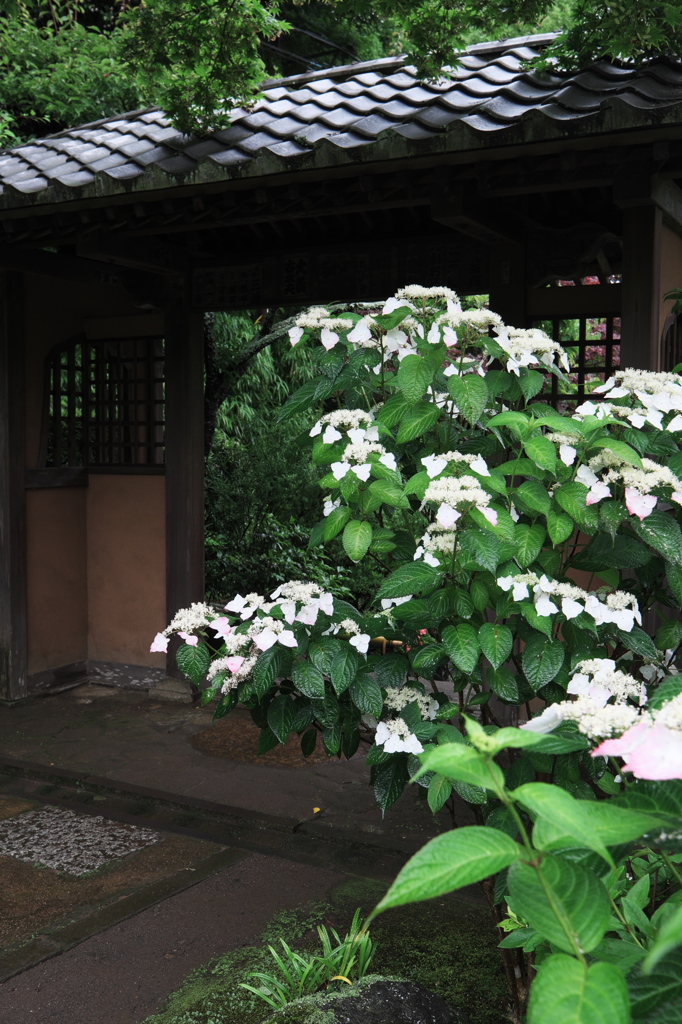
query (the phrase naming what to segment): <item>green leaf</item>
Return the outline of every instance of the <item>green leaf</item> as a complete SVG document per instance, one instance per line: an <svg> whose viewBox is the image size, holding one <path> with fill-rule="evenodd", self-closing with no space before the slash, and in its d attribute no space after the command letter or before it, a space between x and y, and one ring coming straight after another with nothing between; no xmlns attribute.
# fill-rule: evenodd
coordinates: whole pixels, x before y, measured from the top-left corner
<svg viewBox="0 0 682 1024"><path fill-rule="evenodd" d="M448 655L457 667L463 672L468 674L472 672L476 666L481 648L475 627L467 623L460 623L454 626L447 626L442 633L442 643Z"/></svg>
<svg viewBox="0 0 682 1024"><path fill-rule="evenodd" d="M371 543L372 537L372 527L367 521L351 520L347 524L344 530L342 541L345 550L351 560L358 563L363 557L367 551Z"/></svg>
<svg viewBox="0 0 682 1024"><path fill-rule="evenodd" d="M662 925L648 954L642 965L642 972L649 975L661 959L678 946L682 944L682 906L679 906L669 918Z"/></svg>
<svg viewBox="0 0 682 1024"><path fill-rule="evenodd" d="M368 673L360 672L350 686L349 693L354 704L362 714L370 714L378 718L382 715L383 699L380 686Z"/></svg>
<svg viewBox="0 0 682 1024"><path fill-rule="evenodd" d="M525 441L523 446L526 453L531 460L541 468L554 473L556 469L557 458L556 457L556 449L554 443L543 436L532 437Z"/></svg>
<svg viewBox="0 0 682 1024"><path fill-rule="evenodd" d="M411 315L412 311L410 307L406 305L397 308L390 313L384 314L376 314L372 317L376 323L385 330L388 331L398 326L406 317Z"/></svg>
<svg viewBox="0 0 682 1024"><path fill-rule="evenodd" d="M677 565L682 564L682 533L678 524L671 516L665 513L653 511L641 523L634 515L630 519L630 526L639 537L656 550L668 561Z"/></svg>
<svg viewBox="0 0 682 1024"><path fill-rule="evenodd" d="M659 961L650 974L632 972L628 980L634 1020L646 1018L647 1024L678 1024L682 1007L678 1006L682 999L682 951L675 949ZM672 1014L668 1016L665 1011L672 1005L678 1008L678 1015ZM659 1007L660 1011L654 1014Z"/></svg>
<svg viewBox="0 0 682 1024"><path fill-rule="evenodd" d="M307 758L314 752L317 740L318 730L314 728L312 728L303 733L301 737L301 749L303 756Z"/></svg>
<svg viewBox="0 0 682 1024"><path fill-rule="evenodd" d="M605 859L611 867L616 868L612 857L601 839L590 826L589 822L583 813L585 801L578 801L562 788L539 782L522 785L512 792L514 799L520 802L537 818L533 834L533 844L540 849L547 849L542 840L540 822L546 821L563 834L568 835L575 841L574 845L592 849Z"/></svg>
<svg viewBox="0 0 682 1024"><path fill-rule="evenodd" d="M439 896L479 881L504 869L518 859L523 849L507 835L497 830L483 826L471 826L448 832L436 837L426 844L402 869L386 895L372 913L372 917L387 909Z"/></svg>
<svg viewBox="0 0 682 1024"><path fill-rule="evenodd" d="M377 802L381 808L383 814L401 795L408 780L408 774L405 757L393 755L388 762L372 766L372 782Z"/></svg>
<svg viewBox="0 0 682 1024"><path fill-rule="evenodd" d="M472 529L460 533L460 546L462 551L469 555L474 562L490 572L494 572L500 560L500 542L497 536L486 531Z"/></svg>
<svg viewBox="0 0 682 1024"><path fill-rule="evenodd" d="M682 568L674 564L666 563L666 575L668 584L678 604L682 607Z"/></svg>
<svg viewBox="0 0 682 1024"><path fill-rule="evenodd" d="M410 354L400 361L397 377L397 383L400 390L409 403L415 403L422 397L431 383L435 374L435 367L430 361L417 354Z"/></svg>
<svg viewBox="0 0 682 1024"><path fill-rule="evenodd" d="M522 366L518 380L518 384L524 397L527 402L542 390L544 382L544 378L542 374L535 370L531 370Z"/></svg>
<svg viewBox="0 0 682 1024"><path fill-rule="evenodd" d="M194 684L198 685L206 674L210 663L210 653L206 644L199 642L194 646L184 643L177 649L176 660L179 668Z"/></svg>
<svg viewBox="0 0 682 1024"><path fill-rule="evenodd" d="M522 667L527 680L536 692L540 687L554 679L563 664L564 656L564 646L559 640L549 640L539 637L535 637L526 644L522 656Z"/></svg>
<svg viewBox="0 0 682 1024"><path fill-rule="evenodd" d="M426 471L422 471L411 477L405 484L404 491L405 495L414 495L423 500L427 488L430 482L430 479Z"/></svg>
<svg viewBox="0 0 682 1024"><path fill-rule="evenodd" d="M402 419L397 436L397 443L405 444L430 430L438 420L440 413L440 408L433 403L424 401L418 403L411 408Z"/></svg>
<svg viewBox="0 0 682 1024"><path fill-rule="evenodd" d="M554 545L561 544L571 536L574 530L574 523L570 516L564 513L558 513L551 510L546 514L547 527L550 538Z"/></svg>
<svg viewBox="0 0 682 1024"><path fill-rule="evenodd" d="M475 786L458 780L454 780L451 785L460 798L466 802L473 805L481 805L487 803L488 795L483 787Z"/></svg>
<svg viewBox="0 0 682 1024"><path fill-rule="evenodd" d="M390 428L398 424L409 408L410 404L402 395L392 395L377 412L377 419L386 426Z"/></svg>
<svg viewBox="0 0 682 1024"><path fill-rule="evenodd" d="M374 668L375 679L380 686L385 687L400 687L405 680L409 667L409 661L405 656L394 653L387 653L378 660Z"/></svg>
<svg viewBox="0 0 682 1024"><path fill-rule="evenodd" d="M495 467L495 471L504 475L519 478L528 477L540 479L544 479L544 471L535 465L531 460L524 458L516 458Z"/></svg>
<svg viewBox="0 0 682 1024"><path fill-rule="evenodd" d="M261 732L258 743L258 755L261 756L279 744L279 740L269 727L265 727Z"/></svg>
<svg viewBox="0 0 682 1024"><path fill-rule="evenodd" d="M258 697L262 699L280 675L286 656L280 645L276 644L271 648L259 655L253 670L253 683Z"/></svg>
<svg viewBox="0 0 682 1024"><path fill-rule="evenodd" d="M508 876L508 889L515 912L554 946L569 952L588 952L600 942L610 923L611 911L609 897L605 887L595 874L579 865L547 853L536 868L518 860L510 869Z"/></svg>
<svg viewBox="0 0 682 1024"><path fill-rule="evenodd" d="M325 520L324 525L324 539L325 543L337 536L345 526L350 518L351 514L351 508L347 505L342 505L335 508Z"/></svg>
<svg viewBox="0 0 682 1024"><path fill-rule="evenodd" d="M488 389L484 378L475 373L465 375L461 377L454 375L448 378L448 388L462 417L472 425L476 424L484 410L489 399Z"/></svg>
<svg viewBox="0 0 682 1024"><path fill-rule="evenodd" d="M649 549L634 538L623 535L608 535L604 533L599 533L593 538L588 546L578 556L573 559L573 566L591 572L599 572L605 568L625 569L641 567L650 561L653 556Z"/></svg>
<svg viewBox="0 0 682 1024"><path fill-rule="evenodd" d="M331 662L333 657L341 647L342 641L328 636L324 636L309 644L308 655L314 666L324 674L330 675Z"/></svg>
<svg viewBox="0 0 682 1024"><path fill-rule="evenodd" d="M545 529L537 523L531 526L524 524L517 524L514 542L515 546L515 559L521 567L527 567L536 559L542 548L546 535Z"/></svg>
<svg viewBox="0 0 682 1024"><path fill-rule="evenodd" d="M435 773L432 777L428 787L427 800L432 813L435 814L441 809L451 794L452 790L452 783L447 779Z"/></svg>
<svg viewBox="0 0 682 1024"><path fill-rule="evenodd" d="M586 497L589 489L583 484L575 481L564 484L554 491L554 497L563 510L569 514L579 525L587 529L596 530L598 523L598 511L596 505L586 506Z"/></svg>
<svg viewBox="0 0 682 1024"><path fill-rule="evenodd" d="M295 663L292 672L292 680L296 689L309 698L323 698L325 694L325 685L323 676L321 671L308 661L300 661Z"/></svg>
<svg viewBox="0 0 682 1024"><path fill-rule="evenodd" d="M546 487L538 480L527 480L518 487L516 493L529 508L534 511L546 514L551 509L551 498L547 491Z"/></svg>
<svg viewBox="0 0 682 1024"><path fill-rule="evenodd" d="M531 422L530 417L523 413L514 411L508 411L499 414L491 418L486 425L490 428L508 427L517 436L525 436L529 431Z"/></svg>
<svg viewBox="0 0 682 1024"><path fill-rule="evenodd" d="M604 962L597 962L587 966L573 957L562 954L555 954L543 961L532 984L528 1009L528 1024L630 1024L630 1010L627 987L622 973L615 965Z"/></svg>
<svg viewBox="0 0 682 1024"><path fill-rule="evenodd" d="M337 695L343 693L351 684L356 675L360 662L355 650L347 643L343 643L341 649L333 656L330 667L330 676L333 687Z"/></svg>
<svg viewBox="0 0 682 1024"><path fill-rule="evenodd" d="M609 438L596 441L590 445L589 450L600 449L606 449L610 451L624 462L639 469L643 468L641 459L639 455L634 449L624 442L609 437Z"/></svg>
<svg viewBox="0 0 682 1024"><path fill-rule="evenodd" d="M492 759L488 759L472 747L464 743L452 742L435 747L429 746L420 757L422 764L422 771L433 771L450 779L498 792L504 784L504 777L500 768Z"/></svg>
<svg viewBox="0 0 682 1024"><path fill-rule="evenodd" d="M495 625L491 623L485 623L479 628L478 639L483 653L494 669L498 669L508 658L512 650L513 642L513 636L510 629L504 625Z"/></svg>
<svg viewBox="0 0 682 1024"><path fill-rule="evenodd" d="M267 719L268 725L281 744L285 743L291 731L295 714L294 703L289 696L280 695L274 698L269 705L267 715Z"/></svg>
<svg viewBox="0 0 682 1024"><path fill-rule="evenodd" d="M388 480L375 480L370 485L369 489L371 493L381 499L381 502L393 507L400 508L409 508L409 502L400 486Z"/></svg>
<svg viewBox="0 0 682 1024"><path fill-rule="evenodd" d="M338 723L324 729L322 735L324 749L328 756L336 755L341 747L342 735L341 725Z"/></svg>
<svg viewBox="0 0 682 1024"><path fill-rule="evenodd" d="M439 581L442 575L438 570L422 562L415 562L398 567L382 584L377 594L378 599L396 598L410 596L414 594L432 590Z"/></svg>
<svg viewBox="0 0 682 1024"><path fill-rule="evenodd" d="M656 646L647 633L638 626L634 626L632 630L628 632L618 629L617 633L621 641L626 648L643 657L654 660L659 656L659 652Z"/></svg>

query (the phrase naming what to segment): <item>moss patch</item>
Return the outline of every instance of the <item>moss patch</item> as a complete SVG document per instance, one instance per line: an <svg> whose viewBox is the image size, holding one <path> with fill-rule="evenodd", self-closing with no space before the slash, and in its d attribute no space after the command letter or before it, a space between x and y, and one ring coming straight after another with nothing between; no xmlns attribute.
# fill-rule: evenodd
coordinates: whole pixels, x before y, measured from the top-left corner
<svg viewBox="0 0 682 1024"><path fill-rule="evenodd" d="M468 1015L473 1024L505 1024L505 979L487 906L471 904L451 896L386 912L371 925L377 951L371 967L373 974L419 982ZM238 986L254 970L272 971L274 965L265 944L278 944L279 937L300 948L319 949L314 927L323 920L344 934L358 905L367 913L385 893L386 885L372 880L351 879L333 891L328 904L321 903L275 915L261 937L265 945L244 947L222 956L189 975L180 989L171 995L160 1013L147 1019L143 1024L259 1024L273 1013L264 1002ZM325 1013L316 1009L313 999L300 1024L328 1024Z"/></svg>

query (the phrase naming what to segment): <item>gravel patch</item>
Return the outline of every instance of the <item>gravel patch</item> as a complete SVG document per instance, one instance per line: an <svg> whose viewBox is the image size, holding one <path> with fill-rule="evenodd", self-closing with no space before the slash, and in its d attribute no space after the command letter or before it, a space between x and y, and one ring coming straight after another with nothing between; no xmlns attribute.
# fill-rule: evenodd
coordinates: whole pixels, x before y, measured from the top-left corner
<svg viewBox="0 0 682 1024"><path fill-rule="evenodd" d="M56 807L27 812L0 822L0 855L10 856L21 861L50 868L76 876L82 876L99 868L111 861L125 856L159 841L160 836L152 830L110 821L100 816L79 815Z"/></svg>

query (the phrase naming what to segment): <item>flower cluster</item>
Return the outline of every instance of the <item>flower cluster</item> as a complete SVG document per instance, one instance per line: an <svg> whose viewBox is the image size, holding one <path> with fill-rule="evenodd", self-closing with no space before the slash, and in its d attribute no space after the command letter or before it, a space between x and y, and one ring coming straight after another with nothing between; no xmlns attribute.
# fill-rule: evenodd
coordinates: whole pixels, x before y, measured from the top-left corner
<svg viewBox="0 0 682 1024"><path fill-rule="evenodd" d="M339 332L347 331L353 324L350 320L339 317L335 317L324 307L312 307L296 319L295 324L288 332L290 340L292 346L296 345L302 338L306 330L321 331L320 340L324 347L328 350L334 347L339 340Z"/></svg>
<svg viewBox="0 0 682 1024"><path fill-rule="evenodd" d="M379 746L383 746L384 752L391 753L404 752L414 754L422 753L424 748L418 738L410 731L408 726L402 718L397 718L389 721L380 721L377 726L375 736L375 743Z"/></svg>
<svg viewBox="0 0 682 1024"><path fill-rule="evenodd" d="M562 346L548 337L544 332L536 328L519 329L504 326L495 328L496 342L508 356L507 363L507 370L519 376L519 368L539 365L554 366L556 358L561 366L568 372L570 368L567 354Z"/></svg>
<svg viewBox="0 0 682 1024"><path fill-rule="evenodd" d="M343 430L352 443L371 442L376 442L379 438L378 426L373 425L373 413L359 409L349 410L339 409L327 414L321 417L309 432L309 436L315 437L322 433L322 442L327 445L342 439L343 435L339 429ZM326 424L326 428L323 434L322 429Z"/></svg>
<svg viewBox="0 0 682 1024"><path fill-rule="evenodd" d="M610 484L623 484L626 507L631 515L636 515L641 521L653 511L658 501L658 497L654 492L658 490L671 489L670 499L682 504L682 483L670 469L646 458L641 459L642 468L629 465L606 448L596 456L589 460L588 464L580 466L576 474L576 480L589 488L585 504L590 505L598 502L604 498L613 496ZM597 473L603 473L600 479Z"/></svg>
<svg viewBox="0 0 682 1024"><path fill-rule="evenodd" d="M439 708L438 702L410 686L405 686L401 688L393 687L387 687L384 702L389 711L399 712L412 703L416 702L418 706L423 720L433 720Z"/></svg>
<svg viewBox="0 0 682 1024"><path fill-rule="evenodd" d="M513 601L530 600L530 587L534 594L534 604L537 614L546 617L556 613L560 610L551 598L560 599L562 612L569 621L584 612L592 616L596 624L612 623L625 632L631 632L636 622L641 624L641 615L636 598L625 591L615 591L605 595L600 592L588 592L570 583L553 580L544 575L540 577L533 573L525 573L512 576L499 577L496 582L504 592L512 591Z"/></svg>
<svg viewBox="0 0 682 1024"><path fill-rule="evenodd" d="M453 552L457 532L437 522L428 527L414 553L413 560L421 560L434 567L438 567L441 563L442 556L451 557Z"/></svg>
<svg viewBox="0 0 682 1024"><path fill-rule="evenodd" d="M371 638L369 634L363 633L359 626L352 619L348 618L338 623L334 623L327 629L323 635L335 635L342 631L349 634L349 642L360 654L366 654L368 649Z"/></svg>
<svg viewBox="0 0 682 1024"><path fill-rule="evenodd" d="M396 470L397 466L395 455L388 453L381 444L363 440L349 443L343 451L342 459L331 463L331 470L335 479L340 480L351 470L361 481L366 482L371 474L372 463L369 459L370 454L378 454L378 461L389 469Z"/></svg>
<svg viewBox="0 0 682 1024"><path fill-rule="evenodd" d="M445 470L450 463L464 463L472 471L482 476L491 476L486 463L481 455L468 454L457 452L447 452L447 453L422 457L421 461L430 479L437 477Z"/></svg>
<svg viewBox="0 0 682 1024"><path fill-rule="evenodd" d="M647 422L659 429L663 429L663 416L671 412L677 413L668 423L665 429L671 432L682 430L682 385L677 374L627 368L617 373L603 384L594 389L594 393L608 394L610 399L615 399L634 396L643 408L627 413L627 418L635 428L640 429Z"/></svg>
<svg viewBox="0 0 682 1024"><path fill-rule="evenodd" d="M439 508L436 514L436 521L446 528L452 527L463 514L456 509L463 507L466 511L475 506L480 513L495 526L497 522L497 513L487 507L491 501L491 497L481 486L477 479L468 475L458 477L445 477L433 480L429 484L425 493L424 501L439 502Z"/></svg>

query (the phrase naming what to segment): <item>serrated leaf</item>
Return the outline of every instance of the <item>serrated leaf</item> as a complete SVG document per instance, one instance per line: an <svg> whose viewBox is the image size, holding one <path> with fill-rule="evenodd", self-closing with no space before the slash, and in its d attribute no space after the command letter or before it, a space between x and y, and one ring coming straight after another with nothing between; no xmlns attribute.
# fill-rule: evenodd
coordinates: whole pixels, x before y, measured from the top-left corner
<svg viewBox="0 0 682 1024"><path fill-rule="evenodd" d="M556 447L551 441L543 436L532 437L525 441L523 446L526 453L531 460L542 469L547 470L553 473L556 471Z"/></svg>
<svg viewBox="0 0 682 1024"><path fill-rule="evenodd" d="M194 684L198 685L206 674L210 663L210 653L208 647L201 641L195 646L184 643L177 649L176 660L179 668Z"/></svg>
<svg viewBox="0 0 682 1024"><path fill-rule="evenodd" d="M407 413L402 417L396 439L399 444L405 444L430 430L438 420L440 413L439 407L433 403L425 401L420 401L409 409Z"/></svg>
<svg viewBox="0 0 682 1024"><path fill-rule="evenodd" d="M531 987L528 1011L528 1024L605 1024L630 1024L630 1008L627 988L623 974L613 963L597 962L588 966L565 954L555 954L543 961Z"/></svg>
<svg viewBox="0 0 682 1024"><path fill-rule="evenodd" d="M564 656L564 647L560 641L536 637L526 644L522 656L522 665L524 673L533 690L537 692L539 688L554 679L563 664Z"/></svg>
<svg viewBox="0 0 682 1024"><path fill-rule="evenodd" d="M376 419L390 428L399 423L411 405L401 393L400 395L394 395L385 402L378 411Z"/></svg>
<svg viewBox="0 0 682 1024"><path fill-rule="evenodd" d="M480 646L476 630L470 623L460 623L454 626L447 626L442 632L442 643L448 655L460 671L468 674L472 672L477 664L480 651Z"/></svg>
<svg viewBox="0 0 682 1024"><path fill-rule="evenodd" d="M548 513L551 507L551 498L545 486L538 480L527 480L517 488L516 493L531 510L545 514Z"/></svg>
<svg viewBox="0 0 682 1024"><path fill-rule="evenodd" d="M518 859L523 849L504 833L484 826L471 826L439 835L426 844L402 869L388 892L375 909L373 916L390 908L439 896L479 881L504 869Z"/></svg>
<svg viewBox="0 0 682 1024"><path fill-rule="evenodd" d="M383 814L401 795L408 780L408 773L404 756L397 756L393 755L388 762L372 766L372 781L377 802L381 808Z"/></svg>
<svg viewBox="0 0 682 1024"><path fill-rule="evenodd" d="M574 523L570 516L565 513L560 513L550 510L546 515L547 529L551 540L553 544L561 544L571 536L575 528Z"/></svg>
<svg viewBox="0 0 682 1024"><path fill-rule="evenodd" d="M592 443L589 450L600 449L607 449L617 456L622 461L639 469L643 468L641 459L638 453L629 445L624 442L609 437L606 439L601 439Z"/></svg>
<svg viewBox="0 0 682 1024"><path fill-rule="evenodd" d="M643 657L648 659L655 660L660 654L654 643L645 631L635 625L629 633L619 629L617 632L621 642L626 648Z"/></svg>
<svg viewBox="0 0 682 1024"><path fill-rule="evenodd" d="M332 684L337 695L343 693L351 684L358 670L360 662L355 650L348 643L343 643L340 649L333 656L330 667L330 676Z"/></svg>
<svg viewBox="0 0 682 1024"><path fill-rule="evenodd" d="M475 563L490 572L494 572L500 560L500 541L496 535L485 531L471 529L460 534L460 546L462 551L470 556Z"/></svg>
<svg viewBox="0 0 682 1024"><path fill-rule="evenodd" d="M436 586L442 575L438 570L422 562L414 562L398 568L385 580L378 591L377 598L382 599L405 597L431 590Z"/></svg>
<svg viewBox="0 0 682 1024"><path fill-rule="evenodd" d="M430 478L425 470L416 474L409 479L405 485L404 492L407 496L413 494L422 499L430 482Z"/></svg>
<svg viewBox="0 0 682 1024"><path fill-rule="evenodd" d="M502 771L494 761L487 759L472 747L461 742L447 742L437 747L429 746L421 756L423 771L434 771L454 781L460 781L487 789L498 793L504 784L504 777Z"/></svg>
<svg viewBox="0 0 682 1024"><path fill-rule="evenodd" d="M543 375L537 371L522 367L517 381L523 395L527 402L542 390L544 379Z"/></svg>
<svg viewBox="0 0 682 1024"><path fill-rule="evenodd" d="M384 688L391 687L400 687L403 683L409 669L409 664L408 660L405 656L394 653L388 653L380 658L377 662L374 668L374 673L377 683Z"/></svg>
<svg viewBox="0 0 682 1024"><path fill-rule="evenodd" d="M435 773L431 778L429 785L427 796L427 800L432 813L435 814L442 808L452 792L452 783L447 779Z"/></svg>
<svg viewBox="0 0 682 1024"><path fill-rule="evenodd" d="M380 686L368 673L360 672L350 686L350 696L354 704L362 714L371 714L378 718L382 715L383 699Z"/></svg>
<svg viewBox="0 0 682 1024"><path fill-rule="evenodd" d="M682 533L678 524L671 516L665 513L654 511L640 522L634 515L630 520L630 526L639 537L661 554L667 561L677 565L682 564Z"/></svg>
<svg viewBox="0 0 682 1024"><path fill-rule="evenodd" d="M358 562L362 559L369 548L372 538L372 527L368 522L357 520L350 520L345 527L343 534L342 541L344 549L352 561Z"/></svg>
<svg viewBox="0 0 682 1024"><path fill-rule="evenodd" d="M311 698L323 698L325 693L325 687L324 678L321 671L308 661L295 662L292 672L292 680L296 689L300 691L304 696Z"/></svg>
<svg viewBox="0 0 682 1024"><path fill-rule="evenodd" d="M270 702L267 713L267 718L268 726L281 744L285 743L291 731L295 715L294 703L289 696L280 695L276 697Z"/></svg>
<svg viewBox="0 0 682 1024"><path fill-rule="evenodd" d="M258 697L262 699L274 683L281 671L284 655L281 646L277 644L259 655L253 670L252 677L255 690Z"/></svg>
<svg viewBox="0 0 682 1024"><path fill-rule="evenodd" d="M515 547L515 559L521 567L527 567L536 559L540 552L546 536L546 531L542 525L537 522L533 525L517 524L514 541Z"/></svg>
<svg viewBox="0 0 682 1024"><path fill-rule="evenodd" d="M598 523L598 510L595 505L587 506L586 499L588 488L576 480L562 485L554 491L554 498L562 509L566 512L581 526L588 529L596 530Z"/></svg>
<svg viewBox="0 0 682 1024"><path fill-rule="evenodd" d="M551 854L546 854L537 867L518 861L510 867L507 882L510 896L516 913L523 918L546 939L559 949L574 953L579 949L586 953L597 946L610 924L611 912L609 897L605 887L596 875L581 866Z"/></svg>
<svg viewBox="0 0 682 1024"><path fill-rule="evenodd" d="M346 505L341 505L334 509L324 521L324 531L323 535L325 543L328 542L340 533L348 522L351 515L351 508Z"/></svg>
<svg viewBox="0 0 682 1024"><path fill-rule="evenodd" d="M417 354L409 354L400 361L397 376L397 384L404 397L411 403L417 402L424 394L431 383L435 374L435 367L430 361Z"/></svg>
<svg viewBox="0 0 682 1024"><path fill-rule="evenodd" d="M375 480L370 485L369 489L372 494L380 498L381 502L393 507L400 508L409 508L409 503L401 487L397 484L387 480Z"/></svg>
<svg viewBox="0 0 682 1024"><path fill-rule="evenodd" d="M510 629L502 624L485 623L479 628L478 639L483 653L495 670L510 657L513 645L513 636Z"/></svg>
<svg viewBox="0 0 682 1024"><path fill-rule="evenodd" d="M448 378L448 389L462 417L472 425L476 424L485 409L489 399L488 389L484 378L475 373L462 376L452 376Z"/></svg>

